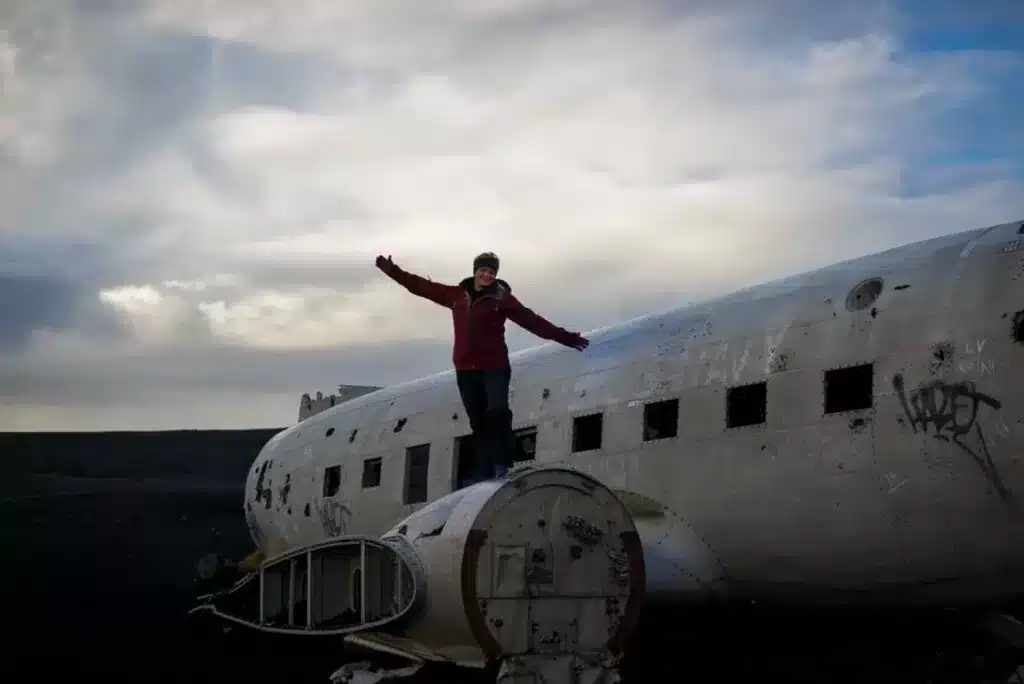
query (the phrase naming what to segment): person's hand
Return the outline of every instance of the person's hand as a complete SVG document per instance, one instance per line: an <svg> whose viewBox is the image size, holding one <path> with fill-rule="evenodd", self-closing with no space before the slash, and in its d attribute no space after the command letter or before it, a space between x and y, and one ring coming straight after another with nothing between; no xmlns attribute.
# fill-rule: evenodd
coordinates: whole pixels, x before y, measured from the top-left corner
<svg viewBox="0 0 1024 684"><path fill-rule="evenodd" d="M570 333L569 337L565 340L564 345L575 349L581 351L585 349L589 346L589 340L578 333Z"/></svg>
<svg viewBox="0 0 1024 684"><path fill-rule="evenodd" d="M395 267L390 254L386 259L383 255L377 255L375 263L376 267L386 274L390 274Z"/></svg>

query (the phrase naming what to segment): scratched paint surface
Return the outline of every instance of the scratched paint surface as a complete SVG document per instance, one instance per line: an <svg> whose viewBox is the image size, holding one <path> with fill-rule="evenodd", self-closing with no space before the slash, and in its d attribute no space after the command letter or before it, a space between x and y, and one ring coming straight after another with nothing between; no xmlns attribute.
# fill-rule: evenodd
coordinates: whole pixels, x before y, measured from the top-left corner
<svg viewBox="0 0 1024 684"><path fill-rule="evenodd" d="M902 375L893 377L893 384L911 429L955 445L971 458L999 496L1008 502L1013 497L1003 482L998 468L994 462L979 417L980 410L984 407L996 411L1002 409L1002 402L977 390L974 381L963 381L952 384L937 380L922 385L908 393L904 385Z"/></svg>
<svg viewBox="0 0 1024 684"><path fill-rule="evenodd" d="M1017 231L1016 224L948 236L855 260L602 331L585 354L547 344L513 356L516 427L537 426L536 459L567 461L609 483L660 502L687 522L713 550L734 580L778 585L797 592L888 582L919 582L937 578L1024 568L1024 517L1013 514L1024 482L1024 382L1024 346L1013 338L1014 317L1024 299L1024 279L1013 280L1019 251L1006 249ZM263 537L282 534L291 545L340 534L380 534L420 505L403 505L407 447L429 442L428 501L451 492L456 437L469 433L451 373L443 373L356 398L303 421L301 440L313 448L291 476L291 513L268 506L264 492L282 486L283 472L263 465L291 448L288 434L256 459L247 488L247 511ZM824 414L825 370L872 363L869 408ZM766 422L726 429L727 397L729 387L766 381ZM678 438L644 442L643 405L648 402L673 397L679 400ZM575 416L603 412L601 448L570 455ZM869 307L852 310L845 305L853 287L877 277L883 288ZM324 467L345 463L340 489L335 497L323 497ZM365 458L381 458L380 485L364 489L360 476Z"/></svg>

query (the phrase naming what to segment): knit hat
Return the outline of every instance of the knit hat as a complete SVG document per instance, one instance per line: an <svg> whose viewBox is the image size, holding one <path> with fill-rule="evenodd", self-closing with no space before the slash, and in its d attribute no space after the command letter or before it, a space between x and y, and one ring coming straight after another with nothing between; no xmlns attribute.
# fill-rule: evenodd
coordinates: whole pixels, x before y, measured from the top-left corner
<svg viewBox="0 0 1024 684"><path fill-rule="evenodd" d="M486 252L476 256L473 262L473 272L480 268L490 268L497 274L500 262L498 256L492 252Z"/></svg>

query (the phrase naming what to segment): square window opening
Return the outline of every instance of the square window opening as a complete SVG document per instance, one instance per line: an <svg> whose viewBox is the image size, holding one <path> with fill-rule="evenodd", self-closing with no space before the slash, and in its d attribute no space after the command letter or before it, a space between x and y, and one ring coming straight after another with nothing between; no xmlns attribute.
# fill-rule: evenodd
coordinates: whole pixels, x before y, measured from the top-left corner
<svg viewBox="0 0 1024 684"><path fill-rule="evenodd" d="M644 433L643 437L644 441L652 441L676 437L678 429L678 416L679 400L675 398L651 403L644 405L643 422Z"/></svg>
<svg viewBox="0 0 1024 684"><path fill-rule="evenodd" d="M403 503L407 505L427 502L427 488L429 465L429 458L430 444L425 444L406 448L406 472Z"/></svg>
<svg viewBox="0 0 1024 684"><path fill-rule="evenodd" d="M515 430L513 434L514 438L514 460L516 463L532 461L536 458L537 435L538 429L535 425Z"/></svg>
<svg viewBox="0 0 1024 684"><path fill-rule="evenodd" d="M335 496L340 489L341 481L341 465L336 465L325 468L322 495L326 498Z"/></svg>
<svg viewBox="0 0 1024 684"><path fill-rule="evenodd" d="M824 380L825 406L824 410L825 414L839 413L873 408L873 364L869 364L829 370L825 372Z"/></svg>
<svg viewBox="0 0 1024 684"><path fill-rule="evenodd" d="M364 489L377 487L381 484L382 464L382 457L376 457L363 460L362 483Z"/></svg>
<svg viewBox="0 0 1024 684"><path fill-rule="evenodd" d="M763 424L766 423L767 413L767 381L751 384L728 388L726 400L727 404L727 429Z"/></svg>
<svg viewBox="0 0 1024 684"><path fill-rule="evenodd" d="M455 461L454 472L454 490L461 489L467 485L473 473L476 456L476 450L473 435L469 434L456 437L454 447L454 457Z"/></svg>
<svg viewBox="0 0 1024 684"><path fill-rule="evenodd" d="M603 414L598 413L574 418L573 424L572 449L574 453L600 449L602 445L603 419Z"/></svg>

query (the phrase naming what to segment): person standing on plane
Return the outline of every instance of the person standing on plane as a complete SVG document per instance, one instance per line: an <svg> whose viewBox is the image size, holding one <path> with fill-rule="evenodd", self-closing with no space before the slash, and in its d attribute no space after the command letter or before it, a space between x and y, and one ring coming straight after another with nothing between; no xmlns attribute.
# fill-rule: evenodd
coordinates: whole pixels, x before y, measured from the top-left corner
<svg viewBox="0 0 1024 684"><path fill-rule="evenodd" d="M504 475L514 462L514 442L511 428L512 418L508 398L511 369L505 337L505 320L509 319L536 336L579 350L585 349L590 342L581 335L556 326L522 304L512 293L508 282L496 278L500 263L495 253L485 252L473 260L473 276L465 278L457 285L440 284L401 269L389 257L377 256L375 266L411 293L434 302L452 311L454 330L453 360L460 394L473 433L477 462L484 470L477 475L486 478Z"/></svg>

